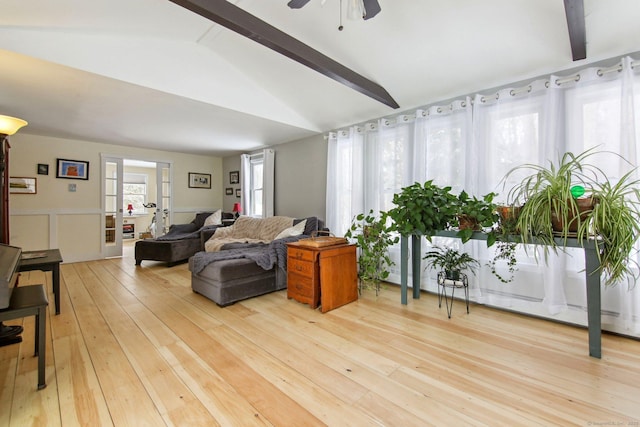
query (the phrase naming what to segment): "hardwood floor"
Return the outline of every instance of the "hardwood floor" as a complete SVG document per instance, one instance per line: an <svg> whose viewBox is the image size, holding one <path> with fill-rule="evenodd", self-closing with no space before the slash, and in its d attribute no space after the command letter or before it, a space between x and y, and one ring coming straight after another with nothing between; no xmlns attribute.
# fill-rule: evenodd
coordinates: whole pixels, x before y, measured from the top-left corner
<svg viewBox="0 0 640 427"><path fill-rule="evenodd" d="M356 302L324 314L286 298L285 290L223 308L192 292L186 263L170 268L149 261L136 268L130 250L124 258L62 265L62 314L54 316L51 301L47 321L46 388L37 392L37 359L33 357L34 317L24 320L23 343L0 348L0 426L105 426L220 425L329 426L522 425L638 425L640 414L640 341L603 334L603 359L589 358L586 330L473 305L468 316L461 301L454 303L452 319L447 318L445 307L438 309L437 297L428 293L402 307L398 287L390 285L377 297L369 290ZM51 273L33 272L22 274L21 285L46 282L51 293Z"/></svg>

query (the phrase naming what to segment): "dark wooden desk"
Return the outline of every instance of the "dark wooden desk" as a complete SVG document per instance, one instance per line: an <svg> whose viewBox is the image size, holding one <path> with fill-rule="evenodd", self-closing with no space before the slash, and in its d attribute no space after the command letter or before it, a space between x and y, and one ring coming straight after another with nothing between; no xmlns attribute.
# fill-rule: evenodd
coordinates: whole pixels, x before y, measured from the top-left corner
<svg viewBox="0 0 640 427"><path fill-rule="evenodd" d="M12 292L9 306L5 309L0 310L0 321L11 320L25 317L33 315L36 319L35 332L35 346L34 355L38 357L38 390L42 389L46 387L45 375L46 327L46 309L48 302L44 285L28 285L30 286L15 287Z"/></svg>
<svg viewBox="0 0 640 427"><path fill-rule="evenodd" d="M23 257L30 254L37 254L42 253L47 255L45 257L26 259L22 258L20 262L19 271L32 271L36 270L52 272L52 281L55 304L55 313L56 315L60 314L60 273L59 264L63 261L59 249L47 249L49 250L27 251L22 252Z"/></svg>

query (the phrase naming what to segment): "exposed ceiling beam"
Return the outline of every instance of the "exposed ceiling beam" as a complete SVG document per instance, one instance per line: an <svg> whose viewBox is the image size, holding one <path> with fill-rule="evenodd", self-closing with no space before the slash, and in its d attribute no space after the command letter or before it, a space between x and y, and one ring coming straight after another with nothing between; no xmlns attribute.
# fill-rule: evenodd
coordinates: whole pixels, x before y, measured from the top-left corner
<svg viewBox="0 0 640 427"><path fill-rule="evenodd" d="M384 88L323 54L236 6L226 0L169 0L174 3L255 41L329 77L386 105L393 108L399 108L398 104Z"/></svg>
<svg viewBox="0 0 640 427"><path fill-rule="evenodd" d="M573 59L575 61L587 58L586 57L586 32L583 0L564 0L565 10Z"/></svg>

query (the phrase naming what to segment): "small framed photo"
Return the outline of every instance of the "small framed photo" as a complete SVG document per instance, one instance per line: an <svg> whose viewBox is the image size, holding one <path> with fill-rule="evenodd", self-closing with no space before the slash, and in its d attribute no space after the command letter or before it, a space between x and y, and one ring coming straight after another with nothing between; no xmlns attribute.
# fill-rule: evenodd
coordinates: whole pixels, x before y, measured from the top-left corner
<svg viewBox="0 0 640 427"><path fill-rule="evenodd" d="M232 171L229 173L230 179L230 183L233 184L238 184L240 183L239 176L239 171Z"/></svg>
<svg viewBox="0 0 640 427"><path fill-rule="evenodd" d="M241 198L241 189L237 189L235 190L236 196L237 198Z"/></svg>
<svg viewBox="0 0 640 427"><path fill-rule="evenodd" d="M37 179L29 177L9 177L9 189L11 194L37 194Z"/></svg>
<svg viewBox="0 0 640 427"><path fill-rule="evenodd" d="M234 191L233 192L233 188L230 187L225 189L225 194L228 195L233 195Z"/></svg>
<svg viewBox="0 0 640 427"><path fill-rule="evenodd" d="M47 164L38 164L37 167L37 174L42 175L48 175L49 171L49 165Z"/></svg>
<svg viewBox="0 0 640 427"><path fill-rule="evenodd" d="M189 172L188 175L189 188L198 188L211 189L211 174L197 173L193 173Z"/></svg>
<svg viewBox="0 0 640 427"><path fill-rule="evenodd" d="M64 159L57 159L56 178L76 179L87 180L89 179L89 161L83 161Z"/></svg>

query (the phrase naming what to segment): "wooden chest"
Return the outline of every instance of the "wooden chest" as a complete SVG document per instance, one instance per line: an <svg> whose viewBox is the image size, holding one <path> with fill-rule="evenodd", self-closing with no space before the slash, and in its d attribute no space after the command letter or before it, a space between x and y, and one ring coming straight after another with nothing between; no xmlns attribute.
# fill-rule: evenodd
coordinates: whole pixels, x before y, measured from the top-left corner
<svg viewBox="0 0 640 427"><path fill-rule="evenodd" d="M287 296L299 302L308 304L315 309L320 305L323 313L358 299L357 282L356 246L347 244L316 248L300 245L295 242L288 244L287 261Z"/></svg>

